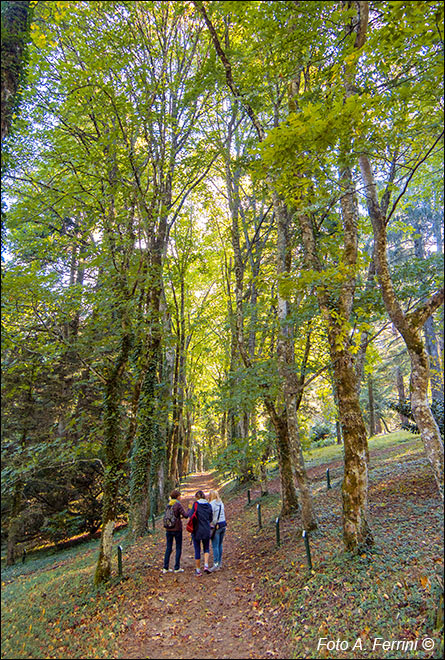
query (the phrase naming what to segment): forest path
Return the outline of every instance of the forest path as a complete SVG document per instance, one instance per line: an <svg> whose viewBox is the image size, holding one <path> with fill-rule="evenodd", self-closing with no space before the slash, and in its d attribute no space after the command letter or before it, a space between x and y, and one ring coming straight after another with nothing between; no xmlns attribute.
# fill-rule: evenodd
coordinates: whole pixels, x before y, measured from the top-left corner
<svg viewBox="0 0 445 660"><path fill-rule="evenodd" d="M225 508L228 525L224 541L222 570L198 577L194 575L194 552L184 523L181 565L186 572L178 574L172 573L162 574L162 563L165 550L165 538L164 534L153 546L153 553L156 558L156 567L150 566L144 576L146 583L145 598L138 603L137 612L138 620L119 638L117 658L231 659L258 658L289 658L287 636L280 624L280 612L272 609L267 616L257 609L255 598L255 588L265 571L264 558L260 555L261 545L252 546L240 532L231 528L231 521L236 520L237 513L243 505L240 498L225 501ZM193 499L195 491L201 489L208 495L209 489L219 487L210 473L199 473L190 476L181 489L183 506ZM174 548L169 566L173 567L174 558Z"/></svg>

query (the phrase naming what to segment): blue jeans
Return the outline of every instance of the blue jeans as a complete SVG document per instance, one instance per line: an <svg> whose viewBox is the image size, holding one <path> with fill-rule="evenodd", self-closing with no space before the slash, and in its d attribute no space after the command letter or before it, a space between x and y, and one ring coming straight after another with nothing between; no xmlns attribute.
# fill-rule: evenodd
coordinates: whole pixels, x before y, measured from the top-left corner
<svg viewBox="0 0 445 660"><path fill-rule="evenodd" d="M226 525L224 527L217 529L214 536L212 540L213 558L214 565L215 564L221 565L222 560L223 542L224 537L226 530Z"/></svg>
<svg viewBox="0 0 445 660"><path fill-rule="evenodd" d="M177 531L166 531L166 549L164 559L164 569L169 569L169 563L170 557L173 547L173 539L175 539L176 545L176 549L175 564L174 569L177 570L180 568L180 561L182 550L182 530Z"/></svg>

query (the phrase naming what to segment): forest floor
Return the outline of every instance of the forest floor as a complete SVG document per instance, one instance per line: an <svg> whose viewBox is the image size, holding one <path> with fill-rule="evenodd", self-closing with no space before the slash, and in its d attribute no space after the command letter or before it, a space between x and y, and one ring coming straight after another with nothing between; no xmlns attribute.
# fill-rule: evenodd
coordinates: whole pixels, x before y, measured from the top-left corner
<svg viewBox="0 0 445 660"><path fill-rule="evenodd" d="M281 544L277 546L275 522L280 510L278 473L268 481L269 495L261 497L258 486L251 486L251 503L247 502L247 488L217 481L216 473L193 474L181 488L185 505L197 490L218 486L225 502L228 525L224 543L222 570L195 577L193 549L185 528L182 561L183 573L162 574L165 534L159 519L154 532L129 545L123 531L116 534L115 545L123 546L123 578L114 577L106 589L95 591L90 584L97 554L97 540L41 560L36 560L2 571L2 658L209 658L358 658L441 658L443 650L437 619L439 597L443 587L443 510L420 440L411 436L394 440L389 436L370 443L370 518L375 541L372 551L354 558L343 551L341 525L341 494L342 462L338 451L330 447L312 453L307 460L319 525L318 530L310 534L313 571L308 569L299 516L280 521ZM332 489L326 489L326 470L330 468ZM261 502L262 528L258 525L257 504ZM382 645L386 642L392 644L390 651Z"/></svg>
<svg viewBox="0 0 445 660"><path fill-rule="evenodd" d="M281 608L268 609L267 616L256 600L255 589L267 566L267 557L260 561L263 554L253 535L244 535L242 527L234 528L232 522L240 518L239 511L244 509L244 502L238 497L225 502L228 529L223 547L223 561L221 570L198 577L194 575L195 566L193 548L184 522L184 541L181 566L185 569L184 573L161 573L165 542L161 537L148 554L155 560L155 566L145 564L148 549L140 544L137 554L141 564L146 566L146 587L137 605L138 617L118 643L118 657L129 658L290 658L286 631L280 620ZM220 487L211 473L193 474L182 488L182 502L193 501L194 493L201 488L207 495L210 489ZM169 566L173 567L174 549ZM136 561L136 553L132 551L132 561Z"/></svg>

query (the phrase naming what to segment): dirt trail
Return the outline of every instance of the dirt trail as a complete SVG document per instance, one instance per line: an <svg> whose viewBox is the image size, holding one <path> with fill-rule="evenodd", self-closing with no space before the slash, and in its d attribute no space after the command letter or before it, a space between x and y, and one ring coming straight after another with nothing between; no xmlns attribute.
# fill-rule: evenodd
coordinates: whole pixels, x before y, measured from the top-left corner
<svg viewBox="0 0 445 660"><path fill-rule="evenodd" d="M245 546L245 538L230 527L230 521L235 519L240 503L239 498L224 503L228 524L223 551L223 568L217 572L196 577L194 573L194 556L189 534L184 527L181 565L186 572L178 574L172 573L162 574L162 562L165 549L165 538L163 534L154 547L154 556L158 559L155 566L147 568L144 576L147 586L146 599L139 603L137 615L138 619L119 640L119 658L152 658L199 659L290 658L285 632L280 625L280 613L271 611L265 618L255 604L255 588L264 572L264 562L255 556L255 548ZM182 488L182 500L185 506L199 488L207 494L210 488L218 486L208 472L190 476L186 486ZM174 548L169 566L173 566Z"/></svg>

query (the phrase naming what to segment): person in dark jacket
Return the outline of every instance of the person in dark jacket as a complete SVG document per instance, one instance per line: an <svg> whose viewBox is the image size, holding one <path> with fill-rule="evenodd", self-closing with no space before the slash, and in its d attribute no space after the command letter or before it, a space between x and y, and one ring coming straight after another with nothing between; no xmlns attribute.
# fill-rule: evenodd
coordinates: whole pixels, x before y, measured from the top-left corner
<svg viewBox="0 0 445 660"><path fill-rule="evenodd" d="M164 559L163 573L169 572L169 562L173 547L173 540L175 540L176 548L176 552L174 570L175 573L184 572L184 568L180 568L180 561L182 550L182 522L181 517L188 518L189 514L184 508L180 500L181 494L179 490L172 490L170 497L169 505L171 505L176 518L175 525L166 531L166 549Z"/></svg>
<svg viewBox="0 0 445 660"><path fill-rule="evenodd" d="M200 490L195 493L195 502L188 513L191 517L196 505L196 517L194 523L194 530L192 534L192 538L195 552L195 575L200 576L203 574L200 568L201 550L201 541L202 543L204 558L204 572L210 573L208 564L209 560L210 526L213 516L213 511L211 506L205 498L204 492Z"/></svg>

